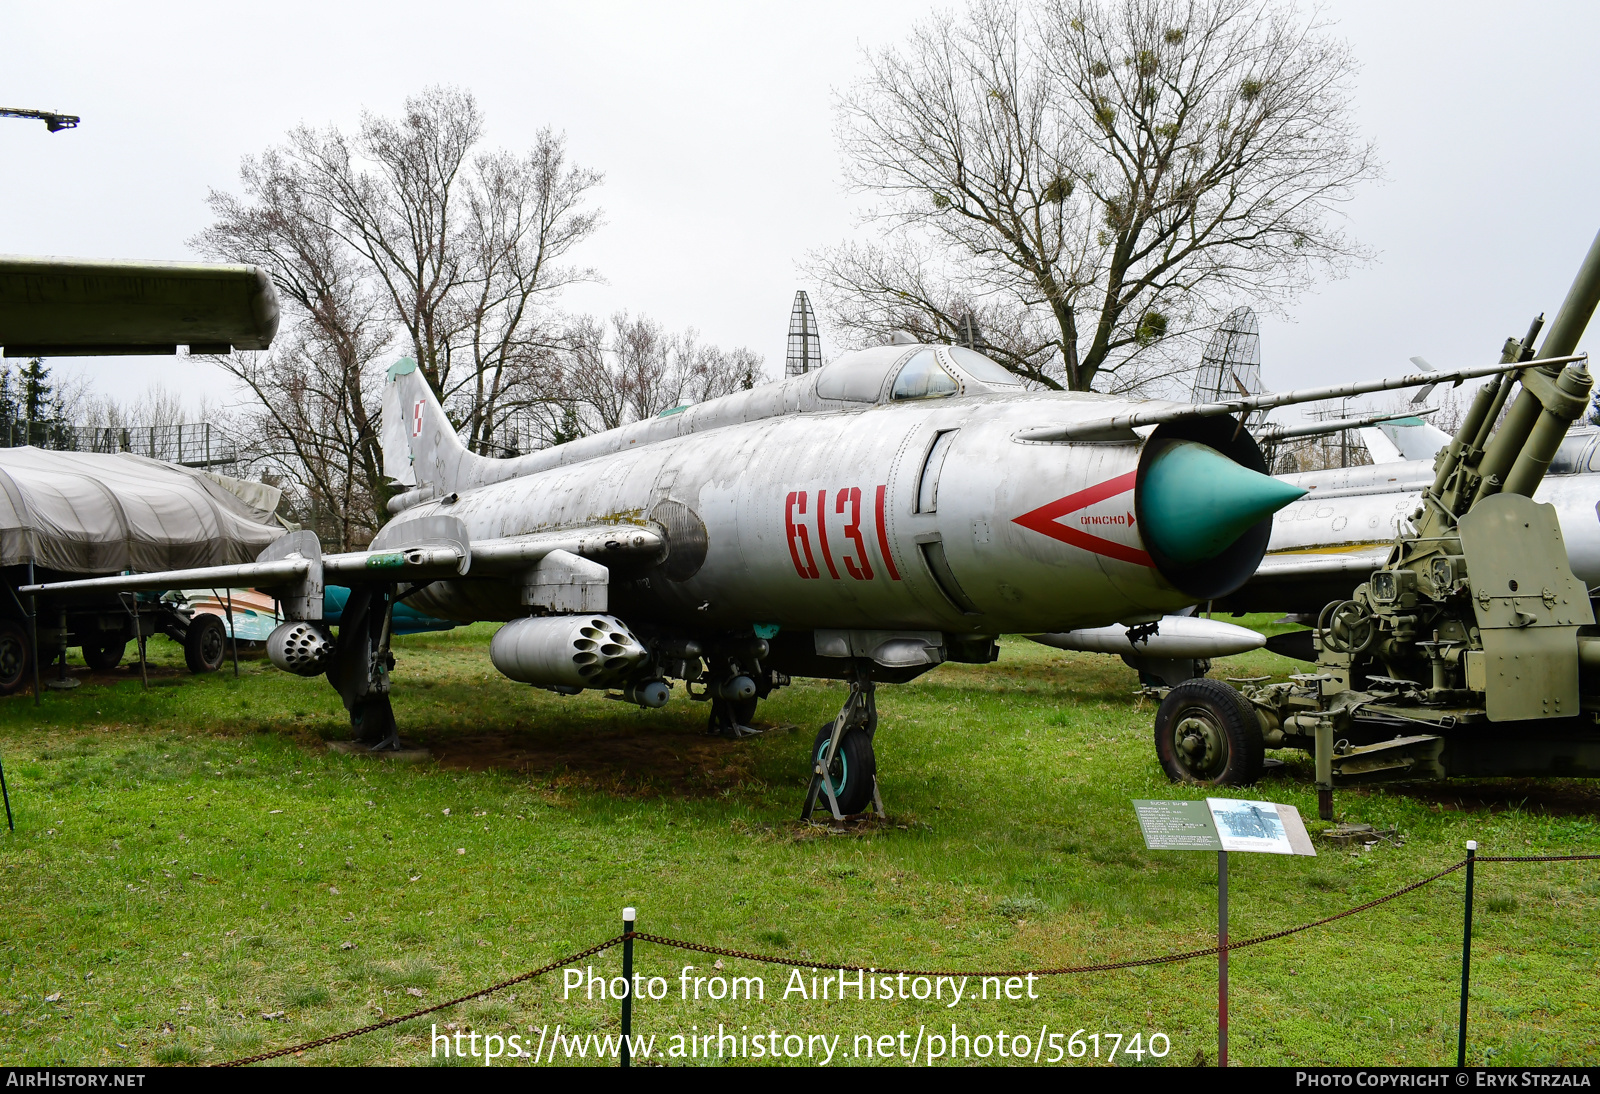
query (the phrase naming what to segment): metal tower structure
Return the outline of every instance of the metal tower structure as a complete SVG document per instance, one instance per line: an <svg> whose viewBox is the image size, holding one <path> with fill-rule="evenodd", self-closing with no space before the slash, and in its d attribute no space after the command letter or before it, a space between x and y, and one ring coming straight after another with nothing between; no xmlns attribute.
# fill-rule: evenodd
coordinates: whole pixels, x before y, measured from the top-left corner
<svg viewBox="0 0 1600 1094"><path fill-rule="evenodd" d="M1239 307L1228 314L1218 326L1203 355L1194 383L1192 395L1196 403L1208 403L1240 396L1241 385L1251 395L1262 393L1259 327L1255 313L1248 307Z"/></svg>
<svg viewBox="0 0 1600 1094"><path fill-rule="evenodd" d="M969 312L960 320L957 331L956 344L981 353L988 351L988 344L983 335L975 316Z"/></svg>
<svg viewBox="0 0 1600 1094"><path fill-rule="evenodd" d="M820 367L822 363L820 337L814 313L805 290L798 290L795 296L788 333L787 353L785 371L786 376L800 375Z"/></svg>

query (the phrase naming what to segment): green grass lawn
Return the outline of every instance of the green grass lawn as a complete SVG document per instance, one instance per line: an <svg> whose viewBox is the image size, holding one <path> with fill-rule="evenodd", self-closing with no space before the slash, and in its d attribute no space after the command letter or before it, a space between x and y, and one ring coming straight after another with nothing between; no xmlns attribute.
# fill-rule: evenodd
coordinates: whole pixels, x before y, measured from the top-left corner
<svg viewBox="0 0 1600 1094"><path fill-rule="evenodd" d="M0 892L4 905L0 1024L5 1064L207 1063L296 1043L473 990L616 934L622 906L637 905L640 930L800 959L923 968L1017 968L1107 961L1201 947L1215 941L1215 856L1145 851L1128 799L1205 796L1164 780L1149 743L1152 709L1121 662L1005 639L997 664L944 666L909 685L880 689L879 773L891 823L838 833L796 823L812 733L843 701L843 686L803 681L764 703L757 720L775 730L740 743L703 737L705 707L682 699L650 713L594 695L565 699L502 679L487 660L488 626L399 640L395 707L407 741L433 750L434 762L406 765L329 751L347 725L334 691L253 660L206 678L189 677L176 647L156 639L148 693L134 668L88 677L77 691L0 699L0 738L18 830L0 837ZM1241 1064L1439 1064L1454 1061L1462 882L1459 874L1373 912L1232 956L1232 1059ZM659 1036L726 1028L834 1035L847 1055L857 1035L959 1026L962 1033L1073 1031L1167 1036L1169 1055L1120 1063L1188 1063L1215 1058L1215 960L1039 982L1038 999L980 1003L785 1001L786 970L639 946L640 971L669 978L672 995L636 1005L635 1030ZM1479 781L1339 793L1341 814L1401 831L1405 842L1357 854L1321 846L1317 859L1236 855L1231 868L1232 929L1238 938L1322 917L1395 889L1460 857L1470 837L1487 853L1600 852L1600 788L1581 782ZM1599 863L1482 867L1475 933L1471 1058L1496 1064L1585 1063L1600 1059ZM425 1019L306 1054L304 1062L426 1064L432 1022L506 1034L561 1023L566 1031L616 1031L616 1004L563 997L557 974ZM764 975L765 1002L677 1000L682 965L708 975ZM1316 814L1308 761L1284 752L1285 763L1253 793ZM1217 663L1217 677L1286 673L1294 665L1264 652ZM614 976L620 950L593 961Z"/></svg>

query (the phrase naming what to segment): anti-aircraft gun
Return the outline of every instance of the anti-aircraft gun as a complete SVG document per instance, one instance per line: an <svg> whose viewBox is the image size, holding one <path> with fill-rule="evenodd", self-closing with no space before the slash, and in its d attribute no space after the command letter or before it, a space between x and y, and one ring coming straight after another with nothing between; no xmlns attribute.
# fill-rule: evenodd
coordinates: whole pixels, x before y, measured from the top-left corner
<svg viewBox="0 0 1600 1094"><path fill-rule="evenodd" d="M1314 754L1320 817L1331 820L1335 786L1456 776L1600 777L1600 634L1591 593L1572 573L1554 507L1531 500L1569 427L1588 407L1592 380L1584 358L1571 355L1600 298L1600 239L1598 234L1560 310L1535 353L1543 316L1503 346L1503 364L1527 363L1483 384L1451 442L1435 457L1436 475L1379 569L1348 598L1325 606L1312 635L1317 669L1284 682L1236 690L1217 680L1189 680L1167 691L1155 719L1156 752L1170 777L1219 784L1249 784L1260 774L1265 748L1302 748Z"/></svg>

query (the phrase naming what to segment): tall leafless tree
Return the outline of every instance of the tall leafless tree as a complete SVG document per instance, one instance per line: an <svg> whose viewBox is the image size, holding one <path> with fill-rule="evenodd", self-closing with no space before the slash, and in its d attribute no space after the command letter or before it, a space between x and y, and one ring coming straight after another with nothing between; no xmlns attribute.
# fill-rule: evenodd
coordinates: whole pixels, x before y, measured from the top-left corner
<svg viewBox="0 0 1600 1094"><path fill-rule="evenodd" d="M219 225L200 239L215 254L212 236L231 234L233 220L272 208L347 252L368 295L383 302L387 319L399 326L424 375L476 447L516 405L557 344L565 322L550 306L560 289L598 276L589 268L564 263L569 252L598 229L601 214L584 206L601 175L568 163L563 137L543 129L528 153L473 152L482 139L483 118L470 92L438 86L408 100L399 119L366 114L355 136L336 129L295 128L284 145L245 165L245 182L251 205L217 192L211 197Z"/></svg>
<svg viewBox="0 0 1600 1094"><path fill-rule="evenodd" d="M1015 372L1045 387L1115 389L1138 385L1178 337L1205 327L1223 303L1287 301L1317 273L1336 273L1364 253L1341 229L1336 208L1378 171L1372 146L1357 134L1350 106L1354 59L1318 15L1303 16L1288 0L1045 0L1025 7L1009 0L975 0L961 19L943 14L916 28L903 47L868 55L866 75L837 100L840 138L850 185L874 200L866 219L881 230L883 242L821 250L809 262L839 323L863 342L904 327L949 338L969 312L988 325L993 354Z"/></svg>
<svg viewBox="0 0 1600 1094"><path fill-rule="evenodd" d="M571 330L557 403L566 413L564 419L585 433L606 429L659 414L663 410L724 395L765 381L762 357L743 347L727 351L701 342L693 327L679 334L668 333L658 321L619 311L606 324L585 316Z"/></svg>
<svg viewBox="0 0 1600 1094"><path fill-rule="evenodd" d="M526 154L474 151L482 139L482 116L470 93L435 87L407 101L400 119L365 114L357 134L298 127L284 145L243 161L241 195L212 192L213 225L192 242L203 253L226 260L255 263L269 270L285 302L290 325L279 349L263 358L238 353L223 363L256 397L254 419L263 458L283 474L304 511L338 515L318 530L341 544L370 533L384 518L388 490L378 442L379 354L399 343L408 348L473 447L483 452L507 418L551 399L568 322L552 305L561 289L596 273L565 261L569 252L597 229L600 214L584 205L601 177L567 162L563 137L544 129Z"/></svg>
<svg viewBox="0 0 1600 1094"><path fill-rule="evenodd" d="M241 168L244 198L214 191L209 199L216 221L192 242L202 253L232 261L256 264L270 271L292 321L287 333L268 354L236 353L220 361L254 395L253 406L245 413L250 451L285 484L292 506L329 542L345 548L363 543L383 520L388 491L382 471L376 408L380 397L377 357L392 341L389 313L359 257L323 219L310 211L293 162L275 149L258 158L247 158Z"/></svg>

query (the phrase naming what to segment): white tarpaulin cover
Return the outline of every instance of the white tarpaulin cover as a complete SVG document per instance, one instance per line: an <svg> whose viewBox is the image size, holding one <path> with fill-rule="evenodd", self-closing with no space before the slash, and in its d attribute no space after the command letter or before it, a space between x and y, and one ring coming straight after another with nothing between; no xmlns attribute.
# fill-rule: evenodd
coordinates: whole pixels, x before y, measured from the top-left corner
<svg viewBox="0 0 1600 1094"><path fill-rule="evenodd" d="M80 574L114 574L129 570L145 572L253 562L262 549L285 532L268 511L255 507L202 472L128 453L113 454L46 451L31 446L0 450L0 566L33 562L46 569Z"/></svg>

